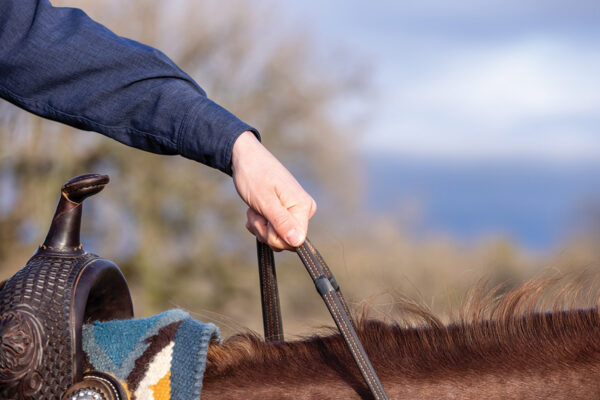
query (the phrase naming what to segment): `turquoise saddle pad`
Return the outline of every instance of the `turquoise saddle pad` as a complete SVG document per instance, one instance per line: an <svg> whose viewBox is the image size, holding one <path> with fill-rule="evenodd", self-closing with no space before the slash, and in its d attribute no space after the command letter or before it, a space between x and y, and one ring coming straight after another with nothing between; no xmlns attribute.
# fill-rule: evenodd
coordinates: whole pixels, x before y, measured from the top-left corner
<svg viewBox="0 0 600 400"><path fill-rule="evenodd" d="M203 374L205 369L208 346L213 341L221 341L218 327L211 323L202 323L192 318L185 311L174 309L149 318L100 322L95 322L82 326L83 350L87 357L88 369L110 373L124 383L131 400L200 400Z"/></svg>

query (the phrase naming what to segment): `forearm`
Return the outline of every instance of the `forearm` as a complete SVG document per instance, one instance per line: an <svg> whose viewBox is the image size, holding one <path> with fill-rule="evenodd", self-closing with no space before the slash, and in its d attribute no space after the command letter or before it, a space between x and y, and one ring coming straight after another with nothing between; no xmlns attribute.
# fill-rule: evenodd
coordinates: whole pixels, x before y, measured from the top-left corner
<svg viewBox="0 0 600 400"><path fill-rule="evenodd" d="M253 129L207 98L203 90L167 57L157 50L133 41L117 36L76 9L52 7L47 0L1 0L0 8L0 96L33 113L83 129L97 131L131 146L162 154L179 154L230 173L231 149L238 134Z"/></svg>

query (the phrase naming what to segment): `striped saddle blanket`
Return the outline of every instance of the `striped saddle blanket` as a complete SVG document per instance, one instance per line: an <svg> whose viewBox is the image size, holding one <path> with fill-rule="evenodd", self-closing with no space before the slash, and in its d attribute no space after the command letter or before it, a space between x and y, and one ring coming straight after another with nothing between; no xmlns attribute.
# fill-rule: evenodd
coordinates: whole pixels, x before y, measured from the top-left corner
<svg viewBox="0 0 600 400"><path fill-rule="evenodd" d="M208 347L211 342L220 340L220 334L217 325L196 321L183 311L174 309L149 318L90 323L82 327L83 348L86 358L87 365L86 369L105 372L111 374L121 381L131 400L196 400L200 397Z"/></svg>

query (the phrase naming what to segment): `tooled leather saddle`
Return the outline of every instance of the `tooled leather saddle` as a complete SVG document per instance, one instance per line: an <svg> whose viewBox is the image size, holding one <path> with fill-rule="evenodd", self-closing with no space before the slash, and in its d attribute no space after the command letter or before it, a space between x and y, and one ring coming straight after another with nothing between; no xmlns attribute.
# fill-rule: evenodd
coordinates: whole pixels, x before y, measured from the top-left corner
<svg viewBox="0 0 600 400"><path fill-rule="evenodd" d="M106 400L127 399L118 381L108 374L93 372L84 373L84 354L82 348L82 325L86 322L133 318L133 308L128 286L118 267L113 263L96 255L84 251L80 242L80 227L83 201L102 190L109 180L106 175L89 174L77 177L67 182L62 186L60 199L45 241L21 270L8 280L0 284L0 399L51 399Z"/></svg>

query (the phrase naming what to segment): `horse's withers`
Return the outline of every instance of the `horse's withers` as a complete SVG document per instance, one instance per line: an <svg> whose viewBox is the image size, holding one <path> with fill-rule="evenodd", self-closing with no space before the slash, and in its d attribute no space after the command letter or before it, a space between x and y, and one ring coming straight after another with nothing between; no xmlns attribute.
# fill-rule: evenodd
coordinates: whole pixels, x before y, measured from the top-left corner
<svg viewBox="0 0 600 400"><path fill-rule="evenodd" d="M63 185L60 199L45 241L22 269L2 285L0 292L0 397L14 399L66 399L76 396L92 396L95 392L107 400L119 398L121 389L107 376L100 374L84 376L84 362L81 327L84 322L133 318L133 308L128 286L118 267L114 263L84 251L80 243L80 227L83 201L88 197L100 192L110 179L105 175L90 174L76 177Z"/></svg>

